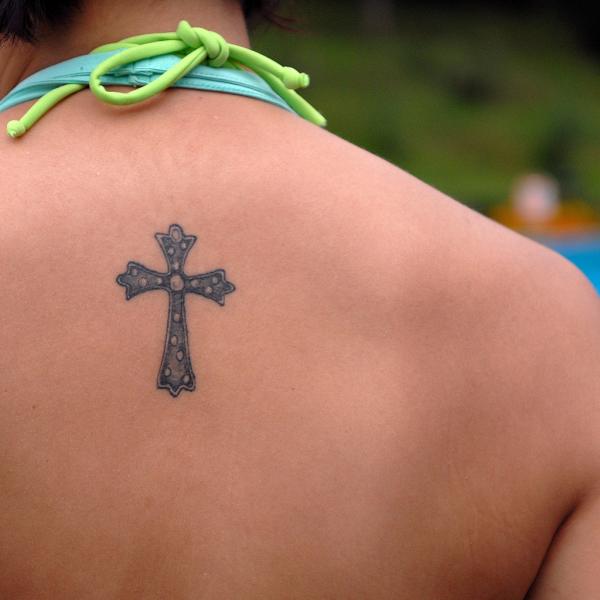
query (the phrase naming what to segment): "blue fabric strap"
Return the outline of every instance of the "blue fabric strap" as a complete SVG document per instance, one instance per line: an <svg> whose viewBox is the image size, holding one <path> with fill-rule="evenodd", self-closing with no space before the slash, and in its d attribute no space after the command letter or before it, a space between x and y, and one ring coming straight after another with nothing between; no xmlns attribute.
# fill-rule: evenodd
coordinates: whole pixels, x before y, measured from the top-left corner
<svg viewBox="0 0 600 600"><path fill-rule="evenodd" d="M0 100L0 112L22 103L42 97L46 93L67 83L88 84L93 69L108 57L122 50L79 56L48 67L33 74L21 82ZM172 87L222 92L245 96L265 101L292 112L293 110L261 77L249 71L223 67L215 68L203 64L196 67L175 83ZM174 55L161 55L131 63L115 70L101 78L103 84L137 87L144 85L155 79L181 59Z"/></svg>

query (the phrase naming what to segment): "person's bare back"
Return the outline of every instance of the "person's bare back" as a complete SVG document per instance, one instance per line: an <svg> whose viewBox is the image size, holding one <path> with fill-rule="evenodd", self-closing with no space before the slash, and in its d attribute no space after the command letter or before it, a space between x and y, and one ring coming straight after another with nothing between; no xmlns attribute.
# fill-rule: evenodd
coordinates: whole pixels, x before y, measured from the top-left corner
<svg viewBox="0 0 600 600"><path fill-rule="evenodd" d="M61 104L23 141L0 140L1 349L0 494L0 598L21 599L388 599L522 599L543 567L530 598L593 598L600 590L591 562L598 556L600 425L600 309L597 296L582 274L556 254L489 221L386 162L271 105L230 95L171 90L147 105L123 110L101 105L86 91ZM173 395L156 387L167 327L168 293L151 290L127 301L117 278L132 260L163 274L168 268L155 236L176 225L197 239L184 264L188 276L223 269L233 286L222 307L199 294L187 293L185 316L196 389ZM7 121L23 111L22 106L3 115Z"/></svg>

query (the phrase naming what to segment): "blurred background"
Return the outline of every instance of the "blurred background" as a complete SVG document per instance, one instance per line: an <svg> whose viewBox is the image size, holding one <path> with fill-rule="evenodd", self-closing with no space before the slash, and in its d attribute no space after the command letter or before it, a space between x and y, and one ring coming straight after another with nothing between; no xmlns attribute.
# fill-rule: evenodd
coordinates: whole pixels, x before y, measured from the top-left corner
<svg viewBox="0 0 600 600"><path fill-rule="evenodd" d="M253 48L310 74L312 85L302 94L328 118L329 130L384 158L458 200L504 224L549 245L576 263L600 290L600 39L595 26L594 9L566 2L502 2L482 4L456 2L449 6L441 2L386 0L348 0L344 1L290 0L280 8L281 22L292 30L277 27L259 28L253 35Z"/></svg>

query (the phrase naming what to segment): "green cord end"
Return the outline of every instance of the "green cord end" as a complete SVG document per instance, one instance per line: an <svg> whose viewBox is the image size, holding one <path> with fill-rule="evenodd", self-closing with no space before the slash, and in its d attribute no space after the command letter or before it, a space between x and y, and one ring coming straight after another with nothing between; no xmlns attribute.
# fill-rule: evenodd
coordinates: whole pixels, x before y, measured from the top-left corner
<svg viewBox="0 0 600 600"><path fill-rule="evenodd" d="M11 138L17 138L22 136L26 133L27 129L21 121L17 120L12 120L8 122L6 130L8 134Z"/></svg>
<svg viewBox="0 0 600 600"><path fill-rule="evenodd" d="M281 70L281 79L287 89L292 89L292 90L309 87L310 79L308 74L299 72L292 67L283 67Z"/></svg>
<svg viewBox="0 0 600 600"><path fill-rule="evenodd" d="M310 83L310 79L309 75L305 73L301 73L300 76L300 86L301 88L305 88L309 87Z"/></svg>

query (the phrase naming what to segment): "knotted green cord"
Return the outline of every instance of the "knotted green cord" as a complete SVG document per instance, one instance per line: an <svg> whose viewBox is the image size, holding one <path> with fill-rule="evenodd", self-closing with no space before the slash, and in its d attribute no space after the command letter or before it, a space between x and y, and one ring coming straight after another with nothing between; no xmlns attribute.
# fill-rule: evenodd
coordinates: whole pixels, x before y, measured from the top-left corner
<svg viewBox="0 0 600 600"><path fill-rule="evenodd" d="M259 53L243 47L228 43L218 33L201 28L191 27L187 21L180 21L176 32L138 35L92 49L91 54L123 49L123 51L111 56L98 65L90 75L89 88L98 99L111 104L126 105L142 102L165 90L197 66L207 61L209 66L241 69L241 65L248 67L263 79L296 113L315 124L325 126L327 121L320 113L298 94L294 90L308 87L310 81L308 75L290 67L285 67ZM126 93L106 90L100 81L101 77L113 69L147 58L166 54L178 54L182 59L150 83ZM85 88L87 84L66 84L49 92L35 102L20 120L12 120L7 125L8 135L13 138L21 137L45 114L61 100Z"/></svg>

